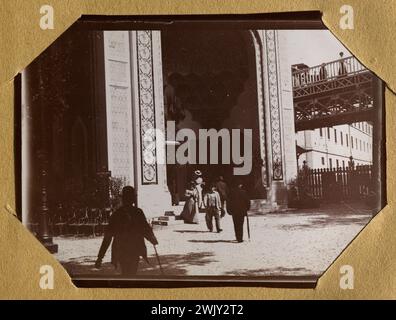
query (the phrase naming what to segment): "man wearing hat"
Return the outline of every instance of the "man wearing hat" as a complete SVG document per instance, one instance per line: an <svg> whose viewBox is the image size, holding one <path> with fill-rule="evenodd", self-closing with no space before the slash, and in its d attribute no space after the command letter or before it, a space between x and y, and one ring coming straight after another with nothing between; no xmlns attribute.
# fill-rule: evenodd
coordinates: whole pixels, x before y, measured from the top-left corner
<svg viewBox="0 0 396 320"><path fill-rule="evenodd" d="M147 252L144 237L154 245L159 244L153 232L151 227L147 222L146 218L142 210L136 206L136 196L134 188L130 186L125 186L122 191L122 206L111 215L95 265L96 268L100 268L104 256L113 239L111 260L113 265L120 265L122 276L133 276L136 274L140 257L143 257L147 262Z"/></svg>
<svg viewBox="0 0 396 320"><path fill-rule="evenodd" d="M238 243L243 242L243 229L245 218L250 207L250 201L247 193L245 190L242 182L237 182L236 187L232 191L229 200L227 208L228 213L232 215L233 220L236 239Z"/></svg>
<svg viewBox="0 0 396 320"><path fill-rule="evenodd" d="M203 187L205 184L205 183L202 176L202 172L199 170L195 170L192 179L195 183L195 187L198 193L198 207L199 209L203 209L205 208L203 200Z"/></svg>

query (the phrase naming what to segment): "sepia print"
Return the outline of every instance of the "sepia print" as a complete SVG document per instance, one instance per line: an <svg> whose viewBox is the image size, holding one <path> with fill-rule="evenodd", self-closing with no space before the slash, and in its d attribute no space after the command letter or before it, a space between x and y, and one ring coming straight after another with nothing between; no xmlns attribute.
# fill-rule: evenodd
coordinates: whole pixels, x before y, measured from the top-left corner
<svg viewBox="0 0 396 320"><path fill-rule="evenodd" d="M236 20L216 22L176 20L174 24L147 22L144 26L131 18L124 23L79 20L31 63L21 74L21 153L22 165L21 184L22 222L58 260L74 280L120 280L161 282L165 280L263 283L272 282L314 283L379 210L385 205L383 95L381 81L356 58L327 30L315 23L313 28L295 29L291 22L269 25L268 21L258 21L248 25Z"/></svg>

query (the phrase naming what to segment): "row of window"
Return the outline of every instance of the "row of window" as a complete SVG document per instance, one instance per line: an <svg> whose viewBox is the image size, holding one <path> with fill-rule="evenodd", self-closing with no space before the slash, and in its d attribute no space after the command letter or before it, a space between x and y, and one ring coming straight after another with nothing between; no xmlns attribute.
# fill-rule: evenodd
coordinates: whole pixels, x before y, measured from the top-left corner
<svg viewBox="0 0 396 320"><path fill-rule="evenodd" d="M342 160L329 158L329 162L328 166L331 170L333 167L334 164L335 166L335 168L344 168L348 166L349 166L349 161ZM325 162L325 157L321 157L321 163L324 167L326 165ZM355 162L354 165L358 165L360 164Z"/></svg>
<svg viewBox="0 0 396 320"><path fill-rule="evenodd" d="M367 142L366 142L355 137L355 139L351 134L350 138L348 134L344 134L341 130L337 135L337 129L333 129L334 131L334 141L337 145L338 141L338 136L340 139L340 144L344 146L344 141L347 147L349 147L349 142L351 146L351 147L364 152L369 151L371 151L372 147L371 143ZM326 132L327 130L327 136L326 138L330 140L331 138L331 128L328 127L325 131ZM323 137L323 132L324 128L320 128L319 131L321 137ZM344 138L345 135L345 140Z"/></svg>
<svg viewBox="0 0 396 320"><path fill-rule="evenodd" d="M356 122L358 123L353 123L351 126L356 128L370 135L372 135L372 125L371 125L366 122Z"/></svg>

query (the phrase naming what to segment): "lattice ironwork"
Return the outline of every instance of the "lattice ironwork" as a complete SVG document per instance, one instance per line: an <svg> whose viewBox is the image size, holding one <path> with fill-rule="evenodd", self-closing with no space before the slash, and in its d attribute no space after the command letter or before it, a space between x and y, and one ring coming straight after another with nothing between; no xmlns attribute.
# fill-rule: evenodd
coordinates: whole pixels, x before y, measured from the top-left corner
<svg viewBox="0 0 396 320"><path fill-rule="evenodd" d="M293 74L293 90L295 117L295 123L296 131L304 130L368 120L372 117L373 105L373 94L372 83L374 75L360 64L354 57L349 57L311 68L306 67L301 70L294 69Z"/></svg>

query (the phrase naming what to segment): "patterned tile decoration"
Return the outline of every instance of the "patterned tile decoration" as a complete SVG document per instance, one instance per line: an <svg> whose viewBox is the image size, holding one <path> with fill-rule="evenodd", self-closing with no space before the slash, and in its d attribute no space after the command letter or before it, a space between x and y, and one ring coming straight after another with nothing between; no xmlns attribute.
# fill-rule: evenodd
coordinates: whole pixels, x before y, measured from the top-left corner
<svg viewBox="0 0 396 320"><path fill-rule="evenodd" d="M107 131L108 147L108 163L112 176L124 179L126 184L131 184L133 181L133 168L132 123L131 94L129 34L126 31L104 31L105 60L106 98Z"/></svg>
<svg viewBox="0 0 396 320"><path fill-rule="evenodd" d="M158 184L158 177L156 155L156 140L154 128L156 128L155 117L154 88L153 62L152 41L152 32L148 30L137 31L137 57L138 79L139 110L140 118L141 157L141 170L142 184Z"/></svg>
<svg viewBox="0 0 396 320"><path fill-rule="evenodd" d="M258 35L256 39L254 31L249 31L252 38L255 49L256 58L257 80L258 100L258 104L260 136L260 142L261 158L263 162L262 167L262 179L265 187L268 185L267 168L267 153L265 139L266 139L265 130L265 119L264 94L263 67L263 49L262 45L261 40Z"/></svg>
<svg viewBox="0 0 396 320"><path fill-rule="evenodd" d="M278 82L278 71L276 45L276 32L273 30L266 30L265 33L266 48L268 75L269 97L270 120L271 128L272 163L272 168L273 180L283 180L282 150L281 134L280 115L280 110Z"/></svg>

